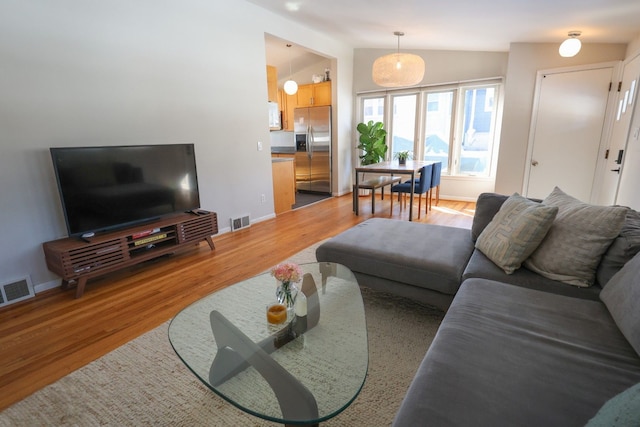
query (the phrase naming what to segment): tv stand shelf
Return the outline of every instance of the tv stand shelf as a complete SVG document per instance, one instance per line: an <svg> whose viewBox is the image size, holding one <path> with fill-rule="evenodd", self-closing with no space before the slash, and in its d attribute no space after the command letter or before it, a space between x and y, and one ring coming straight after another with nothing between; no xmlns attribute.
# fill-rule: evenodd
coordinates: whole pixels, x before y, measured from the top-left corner
<svg viewBox="0 0 640 427"><path fill-rule="evenodd" d="M142 225L97 235L85 240L78 238L66 238L43 243L46 263L49 270L61 276L63 288L68 288L70 284L77 282L76 299L82 296L88 279L96 277L144 262L160 256L172 253L206 240L212 251L215 247L211 236L218 233L217 216L215 212L201 212L197 214L186 213L173 216Z"/></svg>

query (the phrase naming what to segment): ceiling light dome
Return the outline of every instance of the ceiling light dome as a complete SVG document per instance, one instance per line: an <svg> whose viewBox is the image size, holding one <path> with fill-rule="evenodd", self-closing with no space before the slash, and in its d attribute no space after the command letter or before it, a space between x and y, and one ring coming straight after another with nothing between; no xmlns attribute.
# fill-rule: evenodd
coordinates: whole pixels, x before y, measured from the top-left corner
<svg viewBox="0 0 640 427"><path fill-rule="evenodd" d="M284 88L285 93L289 95L293 95L297 92L298 88L298 87L297 83L293 80L287 80L284 84L283 88Z"/></svg>
<svg viewBox="0 0 640 427"><path fill-rule="evenodd" d="M372 69L372 80L378 85L385 87L400 87L416 85L421 82L424 76L425 66L424 60L420 56L406 53L400 53L399 44L400 37L405 33L397 31L393 33L398 37L398 52L379 57L375 60Z"/></svg>
<svg viewBox="0 0 640 427"><path fill-rule="evenodd" d="M559 48L559 54L563 57L572 57L576 55L581 49L581 41L577 37L581 36L581 31L572 31L568 33L569 38L562 43Z"/></svg>

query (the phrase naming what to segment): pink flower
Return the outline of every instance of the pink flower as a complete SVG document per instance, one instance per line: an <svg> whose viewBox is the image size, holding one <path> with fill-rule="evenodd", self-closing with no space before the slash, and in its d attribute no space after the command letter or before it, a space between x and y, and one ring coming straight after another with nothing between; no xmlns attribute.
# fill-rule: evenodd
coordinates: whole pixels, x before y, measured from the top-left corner
<svg viewBox="0 0 640 427"><path fill-rule="evenodd" d="M289 282L299 282L301 279L302 273L299 266L294 263L282 263L284 264L279 264L271 269L271 275L279 281L284 283Z"/></svg>

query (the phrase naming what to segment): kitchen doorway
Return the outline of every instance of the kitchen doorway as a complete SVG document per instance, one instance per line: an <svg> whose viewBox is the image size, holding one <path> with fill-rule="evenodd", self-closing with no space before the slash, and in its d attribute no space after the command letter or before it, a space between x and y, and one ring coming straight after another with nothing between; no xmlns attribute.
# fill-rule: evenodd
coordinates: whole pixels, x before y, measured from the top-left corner
<svg viewBox="0 0 640 427"><path fill-rule="evenodd" d="M332 197L331 195L325 194L319 194L300 192L296 192L296 202L293 206L293 210L303 207L307 206Z"/></svg>

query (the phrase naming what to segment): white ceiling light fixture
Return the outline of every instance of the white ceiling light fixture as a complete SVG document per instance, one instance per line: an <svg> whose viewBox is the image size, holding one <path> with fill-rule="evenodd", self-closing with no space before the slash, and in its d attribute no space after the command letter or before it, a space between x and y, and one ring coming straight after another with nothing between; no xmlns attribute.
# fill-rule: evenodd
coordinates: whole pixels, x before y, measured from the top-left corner
<svg viewBox="0 0 640 427"><path fill-rule="evenodd" d="M407 53L400 53L400 37L405 34L399 31L393 32L398 38L398 45L397 52L380 57L375 60L372 69L372 76L374 83L380 86L387 87L402 87L415 85L422 81L424 76L425 66L424 60L420 56Z"/></svg>
<svg viewBox="0 0 640 427"><path fill-rule="evenodd" d="M559 48L559 54L563 57L572 57L576 55L581 49L581 41L577 37L581 36L581 31L571 31L567 34L569 38L562 42Z"/></svg>
<svg viewBox="0 0 640 427"><path fill-rule="evenodd" d="M292 79L291 57L290 51L289 49L290 69L290 74L289 78L290 79L285 82L283 87L285 92L289 95L293 95L297 92L298 88L298 84ZM290 44L285 45L290 49L293 46Z"/></svg>

